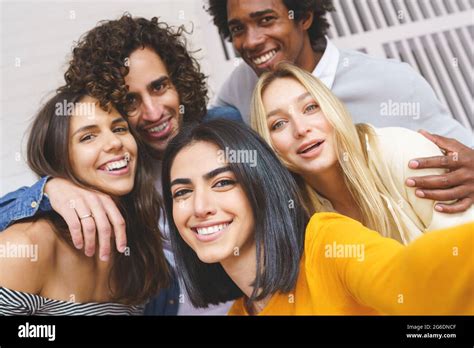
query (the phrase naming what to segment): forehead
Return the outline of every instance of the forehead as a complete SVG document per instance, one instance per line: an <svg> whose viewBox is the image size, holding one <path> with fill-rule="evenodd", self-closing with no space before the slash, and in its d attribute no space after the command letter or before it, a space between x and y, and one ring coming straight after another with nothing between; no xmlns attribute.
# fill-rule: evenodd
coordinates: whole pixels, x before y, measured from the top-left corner
<svg viewBox="0 0 474 348"><path fill-rule="evenodd" d="M132 85L137 85L137 84L150 82L149 79L155 79L168 74L168 71L166 65L159 55L152 49L148 47L140 48L131 53L129 59L129 73L125 77L125 81L132 89Z"/></svg>
<svg viewBox="0 0 474 348"><path fill-rule="evenodd" d="M71 118L70 125L71 130L79 128L85 125L96 124L107 124L111 122L115 119L122 116L113 108L110 113L102 109L99 105L96 99L86 96L79 101L67 107L73 107L72 111L73 110Z"/></svg>
<svg viewBox="0 0 474 348"><path fill-rule="evenodd" d="M278 13L286 13L288 10L284 4L282 0L228 0L227 5L227 12L228 20L235 19L242 19L245 17L250 17L250 15L257 12L266 10L271 9Z"/></svg>
<svg viewBox="0 0 474 348"><path fill-rule="evenodd" d="M184 147L176 156L172 164L170 174L172 180L179 177L187 177L185 178L200 177L215 169L224 165L222 161L222 156L219 156L220 147L210 142L198 141Z"/></svg>
<svg viewBox="0 0 474 348"><path fill-rule="evenodd" d="M308 90L298 81L292 77L283 77L281 78L277 78L270 83L265 89L262 94L262 99L265 105L286 104L294 100L294 97L297 97Z"/></svg>

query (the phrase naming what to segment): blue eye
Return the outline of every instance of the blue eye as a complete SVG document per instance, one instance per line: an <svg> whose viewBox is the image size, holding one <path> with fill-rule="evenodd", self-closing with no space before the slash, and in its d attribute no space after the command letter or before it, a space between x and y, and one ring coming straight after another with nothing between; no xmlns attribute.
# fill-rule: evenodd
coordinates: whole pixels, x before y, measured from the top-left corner
<svg viewBox="0 0 474 348"><path fill-rule="evenodd" d="M318 110L319 106L316 104L312 104L308 105L305 109L305 112L310 112Z"/></svg>
<svg viewBox="0 0 474 348"><path fill-rule="evenodd" d="M276 130L280 128L284 125L285 122L281 120L277 122L271 127L272 130Z"/></svg>

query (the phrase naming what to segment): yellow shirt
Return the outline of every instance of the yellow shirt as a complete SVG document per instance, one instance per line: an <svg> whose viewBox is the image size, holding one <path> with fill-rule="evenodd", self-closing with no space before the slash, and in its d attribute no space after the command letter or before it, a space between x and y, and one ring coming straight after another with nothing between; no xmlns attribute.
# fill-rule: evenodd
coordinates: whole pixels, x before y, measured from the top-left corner
<svg viewBox="0 0 474 348"><path fill-rule="evenodd" d="M299 274L294 292L286 294L280 293L274 294L265 307L259 314L264 315L333 315L422 314L451 315L474 314L474 262L473 249L474 222L440 231L436 231L422 236L407 246L402 245L393 239L383 237L354 220L335 213L316 213L311 219L306 229L304 253L301 261ZM230 315L247 315L242 298L236 300L229 312Z"/></svg>

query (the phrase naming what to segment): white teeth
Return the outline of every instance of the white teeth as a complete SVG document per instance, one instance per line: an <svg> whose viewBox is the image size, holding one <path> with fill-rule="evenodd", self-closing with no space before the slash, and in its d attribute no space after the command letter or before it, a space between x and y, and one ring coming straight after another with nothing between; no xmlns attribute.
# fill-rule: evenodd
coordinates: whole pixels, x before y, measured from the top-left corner
<svg viewBox="0 0 474 348"><path fill-rule="evenodd" d="M208 227L200 228L196 228L197 231L199 235L207 235L215 233L220 231L227 227L230 224L228 223L224 223L226 224L221 224Z"/></svg>
<svg viewBox="0 0 474 348"><path fill-rule="evenodd" d="M265 63L275 56L277 50L273 50L264 55L253 59L254 64L259 65Z"/></svg>
<svg viewBox="0 0 474 348"><path fill-rule="evenodd" d="M155 132L159 132L165 129L168 125L168 121L160 125L147 130L147 131L151 133Z"/></svg>
<svg viewBox="0 0 474 348"><path fill-rule="evenodd" d="M126 153L124 159L118 161L110 162L105 165L106 170L109 171L115 170L117 169L121 169L127 166L130 161L130 154Z"/></svg>

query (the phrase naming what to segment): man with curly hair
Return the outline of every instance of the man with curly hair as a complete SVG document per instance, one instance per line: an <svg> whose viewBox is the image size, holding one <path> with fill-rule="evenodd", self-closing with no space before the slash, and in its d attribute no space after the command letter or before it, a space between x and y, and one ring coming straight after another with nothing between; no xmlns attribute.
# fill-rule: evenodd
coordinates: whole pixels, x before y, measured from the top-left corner
<svg viewBox="0 0 474 348"><path fill-rule="evenodd" d="M66 85L59 90L82 91L98 99L102 108L107 109L114 107L128 118L129 123L148 146L150 152L156 160L156 189L161 193L161 157L167 144L177 133L183 124L201 122L206 114L207 92L205 77L196 61L187 50L182 27L175 30L167 24L159 21L156 17L149 20L125 14L118 20L104 21L84 35L75 46L69 66L65 74ZM114 236L117 249L122 253L127 243L124 219L113 201L108 195L83 189L64 179L45 177L30 188L23 188L0 199L0 208L3 217L0 223L0 231L13 222L52 209L64 218L70 229L72 240L78 249L84 248L85 255L94 256L98 239L100 256L103 261L108 261L111 248L111 237ZM216 306L206 310L197 310L192 307L185 294L169 293L158 298L147 313L163 313L162 308L175 308L180 303L179 314L226 314L229 305ZM170 263L175 263L168 244L164 247ZM166 234L169 229L163 219L160 223L160 230ZM220 110L232 118L238 118L232 110ZM75 209L70 208L70 201L75 201ZM92 215L93 218L82 219L78 217ZM170 306L162 301L172 301Z"/></svg>
<svg viewBox="0 0 474 348"><path fill-rule="evenodd" d="M407 64L392 60L375 58L357 51L339 49L325 36L329 25L324 15L333 10L331 0L209 0L208 10L221 35L229 40L245 62L236 67L220 90L213 104L233 106L239 110L245 122L250 123L251 96L259 76L264 72L273 69L280 61L287 61L313 73L342 101L350 112L355 123L370 123L377 127L405 127L414 130L425 129L442 135L424 134L446 152L446 156L410 160L410 169L436 168L450 169L446 175L415 177L407 179L407 186L417 187L417 196L438 201L457 201L453 204L437 204L438 211L449 213L465 212L474 202L474 151L467 146L472 146L472 134L449 115L447 108L438 101L434 92L427 82ZM419 107L420 113L411 117L390 117L382 112L384 104L411 105L415 103Z"/></svg>

